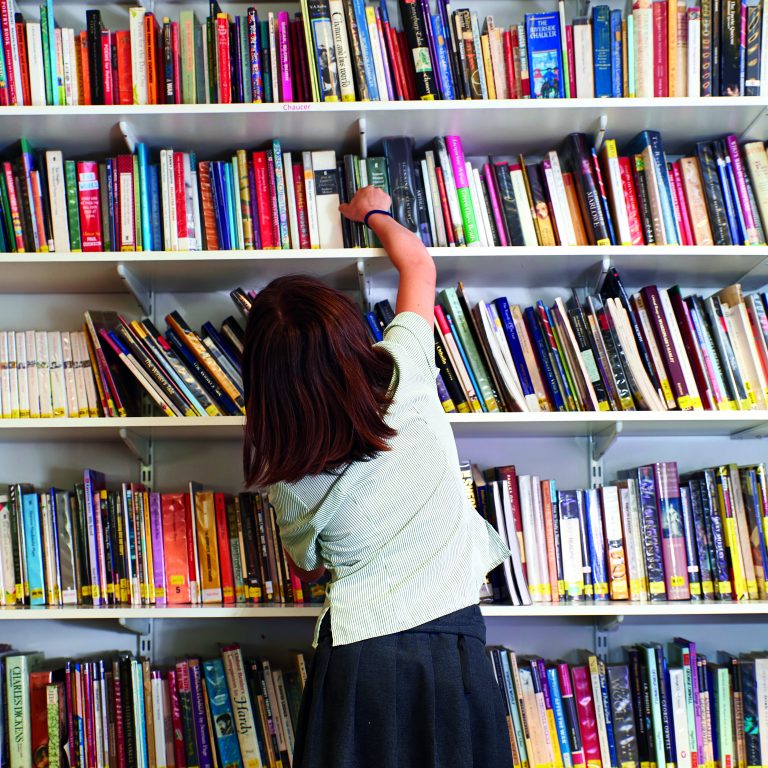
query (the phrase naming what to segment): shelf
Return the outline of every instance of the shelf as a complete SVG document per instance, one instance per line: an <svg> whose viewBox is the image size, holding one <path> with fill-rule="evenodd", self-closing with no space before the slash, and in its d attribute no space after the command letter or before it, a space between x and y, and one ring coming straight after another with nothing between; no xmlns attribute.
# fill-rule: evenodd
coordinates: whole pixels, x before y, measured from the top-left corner
<svg viewBox="0 0 768 768"><path fill-rule="evenodd" d="M318 148L355 151L359 141L358 118L367 118L367 140L372 148L386 135L411 135L421 145L438 135L461 134L466 154L546 151L558 145L569 131L596 132L601 115L607 116L607 135L625 141L644 129L661 130L667 152L688 151L693 142L732 133L751 139L768 139L768 99L762 97L706 98L465 101L275 104L26 107L2 107L0 125L0 151L5 149L23 135L37 146L96 155L125 148L117 122L128 120L136 137L156 148L167 146L212 155L239 147L251 148L279 136L287 150Z"/></svg>
<svg viewBox="0 0 768 768"><path fill-rule="evenodd" d="M186 292L229 291L238 286L259 288L277 276L293 273L310 273L341 289L350 291L358 287L357 263L362 260L367 274L376 280L377 288L396 290L397 275L381 249L95 253L60 253L0 254L0 293L117 293L127 289L116 268L121 264L146 290L158 292ZM629 289L650 284L691 286L701 290L716 289L740 280L745 291L757 290L768 283L768 263L765 249L751 246L679 247L666 248L625 246L599 247L556 247L454 248L432 248L440 285L452 285L461 280L469 287L573 287L594 286L606 262L617 268Z"/></svg>
<svg viewBox="0 0 768 768"><path fill-rule="evenodd" d="M737 439L768 436L768 412L635 412L617 413L538 413L450 414L449 419L456 437L577 437L602 436L620 429L622 437L675 436L729 436ZM233 441L242 439L243 421L240 417L175 418L161 417L62 419L0 419L0 442L88 442L121 440L120 432L125 429L132 436L144 439L192 441Z"/></svg>
<svg viewBox="0 0 768 768"><path fill-rule="evenodd" d="M323 608L316 604L299 606L288 605L256 606L187 605L164 607L100 607L76 606L55 608L39 607L0 607L0 620L85 620L174 619L261 619L288 618L316 618ZM481 609L484 616L489 619L508 617L517 618L560 618L601 619L632 616L651 618L688 616L705 617L768 616L768 601L724 602L709 601L705 602L678 601L658 603L612 602L585 604L567 603L534 605L519 607L508 605L482 605Z"/></svg>

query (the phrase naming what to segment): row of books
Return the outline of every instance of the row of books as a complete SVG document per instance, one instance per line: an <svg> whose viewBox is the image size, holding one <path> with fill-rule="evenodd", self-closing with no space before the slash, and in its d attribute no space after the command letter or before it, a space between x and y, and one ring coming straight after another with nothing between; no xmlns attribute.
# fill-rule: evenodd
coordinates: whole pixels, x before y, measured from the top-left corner
<svg viewBox="0 0 768 768"><path fill-rule="evenodd" d="M150 320L130 321L114 312L89 310L84 313L83 331L0 331L0 415L4 418L46 418L123 417L140 413L139 396L144 392L164 415L171 416L205 416L240 415L244 413L243 388L240 368L244 331L234 316L227 317L219 328L207 321L197 334L176 310L166 315L167 331L161 334Z"/></svg>
<svg viewBox="0 0 768 768"><path fill-rule="evenodd" d="M323 600L323 584L305 585L293 573L283 551L272 505L267 496L256 493L228 494L207 490L197 483L190 483L185 492L153 493L138 484L125 482L108 488L104 474L85 469L82 481L71 491L58 488L38 489L26 484L13 484L0 498L0 605L93 605L159 606L185 604L300 603Z"/></svg>
<svg viewBox="0 0 768 768"><path fill-rule="evenodd" d="M434 147L416 154L413 140L405 137L384 140L395 214L399 222L420 235L425 245L541 246L566 245L764 245L768 219L768 156L763 142L750 142L740 147L734 134L719 140L698 142L693 152L671 163L667 158L660 133L644 130L618 151L615 139L605 139L598 153L589 135L577 132L567 136L560 149L546 152L540 161L507 155L465 157L459 135L435 138Z"/></svg>
<svg viewBox="0 0 768 768"><path fill-rule="evenodd" d="M471 302L463 283L440 291L435 309L435 348L438 392L446 412L681 410L765 410L768 406L768 293L744 295L736 283L706 298L695 294L684 298L678 285L665 290L652 284L629 296L615 267L609 269L597 293L580 298L576 291L566 301L559 297L549 306L540 300L529 307L513 304L503 295L491 301ZM365 316L372 341L380 341L393 315L389 301L381 301Z"/></svg>
<svg viewBox="0 0 768 768"><path fill-rule="evenodd" d="M483 472L467 462L461 466L472 505L494 526L509 547L513 556L491 574L488 596L518 605L580 601L747 600L767 599L766 578L768 571L768 480L765 463L749 466L723 465L680 476L676 462L659 462L619 472L617 482L593 489L558 490L555 480L517 473L515 466L496 467Z"/></svg>
<svg viewBox="0 0 768 768"><path fill-rule="evenodd" d="M642 643L625 647L620 661L608 664L589 651L577 651L575 664L522 655L500 646L488 650L506 707L514 768L543 768L548 765L603 768L659 766L726 768L737 765L763 766L768 758L768 708L764 697L768 680L768 654L762 650L736 655L721 651L711 655L704 655L696 643L677 636L666 650L661 643Z"/></svg>
<svg viewBox="0 0 768 768"><path fill-rule="evenodd" d="M247 656L239 645L222 645L218 658L186 657L165 668L125 653L87 659L53 660L34 652L18 652L4 645L0 651L0 761L8 768L90 766L227 766L231 768L287 768L291 765L301 696L307 679L307 666L302 653L293 654L293 669L281 670L267 659Z"/></svg>
<svg viewBox="0 0 768 768"><path fill-rule="evenodd" d="M468 8L453 10L447 0L438 0L433 14L427 0L399 2L402 30L390 20L386 1L367 6L364 0L303 0L293 19L288 11L262 12L251 6L243 15L224 14L216 0L209 2L209 16L199 22L192 10L181 11L176 21L137 7L129 9L129 29L111 30L104 26L99 9L86 10L86 29L60 28L55 25L53 0L40 3L40 21L26 20L10 0L0 19L0 105L172 104L473 99L711 96L765 95L761 74L766 52L766 23L760 2L735 0L690 7L680 0L637 0L627 15L606 5L593 6L590 14L567 23L563 1L553 13L526 13L521 22L504 27Z"/></svg>
<svg viewBox="0 0 768 768"><path fill-rule="evenodd" d="M369 183L392 193L394 216L430 246L681 245L764 245L768 219L768 155L762 141L739 144L734 134L711 142L697 142L694 153L669 163L658 131L643 131L618 154L616 140L607 139L598 153L587 134L569 134L560 149L547 152L541 160L501 155L465 157L460 136L437 137L431 147L417 154L413 140L407 137L385 138L381 156L336 155L334 150L287 152L276 138L266 150L236 150L227 161L198 161L195 153L162 149L156 163L146 145L139 143L136 155L124 154L102 160L65 160L61 150L37 151L23 138L13 158L2 162L0 177L0 250L7 252L45 252L234 250L363 247L380 245L369 229L340 217L337 207Z"/></svg>

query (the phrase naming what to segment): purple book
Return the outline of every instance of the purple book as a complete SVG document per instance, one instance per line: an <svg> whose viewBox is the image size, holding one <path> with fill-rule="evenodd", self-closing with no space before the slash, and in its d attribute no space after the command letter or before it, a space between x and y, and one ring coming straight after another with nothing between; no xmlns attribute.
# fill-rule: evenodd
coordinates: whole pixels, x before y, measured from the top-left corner
<svg viewBox="0 0 768 768"><path fill-rule="evenodd" d="M505 224L495 183L494 172L489 162L483 165L483 173L488 191L488 195L491 202L492 212L498 233L500 246L504 247L509 245L509 243L506 232Z"/></svg>
<svg viewBox="0 0 768 768"><path fill-rule="evenodd" d="M160 493L155 492L149 493L151 539L153 559L153 581L156 605L163 606L167 604L163 536L161 501Z"/></svg>
<svg viewBox="0 0 768 768"><path fill-rule="evenodd" d="M294 102L292 78L290 63L291 59L289 37L289 26L290 18L287 11L280 11L278 14L278 29L279 61L281 80L281 96L280 100L283 102Z"/></svg>
<svg viewBox="0 0 768 768"><path fill-rule="evenodd" d="M199 659L188 659L188 665L189 669L193 719L198 750L199 768L213 768L212 747L210 742L203 696L201 667Z"/></svg>
<svg viewBox="0 0 768 768"><path fill-rule="evenodd" d="M732 134L726 137L726 143L736 184L739 205L743 215L748 244L759 244L759 239L748 191L745 171L736 136Z"/></svg>

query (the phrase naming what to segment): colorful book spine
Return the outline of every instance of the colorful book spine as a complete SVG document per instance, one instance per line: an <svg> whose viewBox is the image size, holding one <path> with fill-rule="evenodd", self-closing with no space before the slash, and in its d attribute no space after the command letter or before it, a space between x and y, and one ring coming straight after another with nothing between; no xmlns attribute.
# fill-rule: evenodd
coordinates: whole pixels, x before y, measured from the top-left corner
<svg viewBox="0 0 768 768"><path fill-rule="evenodd" d="M463 224L463 230L467 245L475 245L480 243L480 239L469 189L469 183L466 172L466 165L460 136L452 135L444 137L449 156Z"/></svg>

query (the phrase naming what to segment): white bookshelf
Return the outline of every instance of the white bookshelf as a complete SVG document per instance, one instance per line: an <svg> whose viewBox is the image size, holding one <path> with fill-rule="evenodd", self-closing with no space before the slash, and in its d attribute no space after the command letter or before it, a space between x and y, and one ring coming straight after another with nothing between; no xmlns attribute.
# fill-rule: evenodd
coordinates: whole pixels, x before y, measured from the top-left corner
<svg viewBox="0 0 768 768"><path fill-rule="evenodd" d="M125 151L132 141L144 141L154 150L167 146L215 157L230 149L260 147L276 136L287 150L331 148L341 152L379 151L384 136L410 134L421 148L436 135L461 134L466 154L538 155L559 145L568 131L601 132L623 144L642 129L660 130L669 155L690 151L695 142L734 133L742 140L768 139L768 97L465 102L406 102L294 105L196 105L192 106L3 108L0 112L0 149L7 150L23 135L37 148L62 149L67 157L86 158ZM282 273L309 272L346 291L357 292L362 282L370 299L392 298L395 279L381 250L357 249L330 251L206 252L192 253L0 254L0 329L77 327L81 309L118 307L126 313L143 314L130 295L137 296L161 329L165 312L179 306L191 325L237 313L226 293L237 286L258 288ZM462 456L484 467L514 462L520 471L558 479L558 483L588 486L605 451L610 470L653 460L679 460L685 472L720 460L746 462L768 459L768 444L755 439L768 434L768 412L694 413L629 413L602 413L453 415L450 420ZM107 469L108 481L139 480L140 461L153 464L156 490L179 490L190 478L230 492L238 488L242 418L181 419L145 417L121 419L0 420L0 487L24 479L71 488L83 466ZM563 295L568 289L594 286L603 270L616 265L629 288L656 283L705 292L739 280L747 291L768 285L768 248L706 248L555 248L434 249L440 288L462 279L474 300L493 298L503 291L520 302ZM23 649L40 648L51 656L92 653L132 646L128 631L151 638L151 654L164 663L186 653L214 653L218 641L239 640L249 649L278 658L290 648L308 648L319 607L313 606L190 606L159 608L116 608L0 609L1 639ZM607 636L610 649L634 639L666 640L679 633L735 650L750 650L756 637L749 627L768 637L768 603L608 603L482 607L489 626L488 640L554 658L574 647L596 647L598 634L619 626ZM485 0L471 4L502 23L521 20L525 11L553 9L551 0L524 2ZM63 26L84 25L86 3L81 0L56 0L56 21ZM98 4L112 28L127 28L127 0ZM177 15L180 5L194 6L203 17L207 3L147 0L158 14ZM29 19L38 19L37 0L19 3ZM240 10L249 3L225 3ZM569 1L569 18L578 5Z"/></svg>

